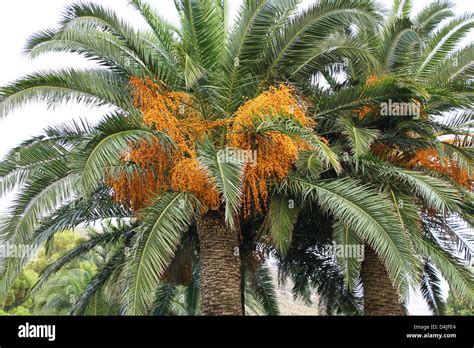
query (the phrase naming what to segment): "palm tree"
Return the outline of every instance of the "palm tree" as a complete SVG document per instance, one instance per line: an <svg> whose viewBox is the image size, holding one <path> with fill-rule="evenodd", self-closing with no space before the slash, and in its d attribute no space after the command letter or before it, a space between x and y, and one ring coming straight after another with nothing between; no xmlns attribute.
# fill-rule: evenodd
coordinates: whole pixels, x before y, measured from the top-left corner
<svg viewBox="0 0 474 348"><path fill-rule="evenodd" d="M473 98L472 87L473 44L458 50L457 45L474 25L471 14L456 18L451 10L453 4L443 1L435 2L410 19L411 1L394 1L392 13L378 25L375 31L354 33L357 39L367 42L372 64L364 67L364 63L348 64L343 70L347 77L342 83L336 81L341 70L337 65L322 74L332 93L322 92L311 86L306 87L314 91L314 99L319 101L319 107L314 111L320 119L320 134L326 134L335 146L341 146L344 170L350 176L379 187L394 204L402 228L406 251L418 256L413 262L413 282L421 284L423 292L435 314L440 301L438 280L433 265L438 268L458 294L473 301L472 274L464 268L456 258L440 245L439 236L453 231L448 222L453 214L471 223L471 208L472 149L465 146L463 141L451 142L441 141L443 134L459 140L465 139L471 123ZM352 233L350 226L338 224L335 229L335 239L343 242L365 243L365 259L362 264L343 262L351 284L360 273L364 289L365 314L371 315L402 314L404 310L400 295L406 292L396 280L396 269L391 268L387 259L371 240ZM392 101L421 106L419 117L385 117L381 112L381 105ZM433 219L439 222L433 229Z"/></svg>
<svg viewBox="0 0 474 348"><path fill-rule="evenodd" d="M318 1L304 11L297 11L298 1L261 0L243 2L235 24L231 25L226 1L201 1L183 0L175 2L181 19L179 28L172 27L141 0L132 0L133 4L149 25L149 31L135 30L111 11L97 5L80 3L67 8L58 28L40 32L28 41L27 52L31 58L49 52L73 52L96 62L101 67L91 70L70 69L35 73L0 89L2 115L30 101L43 100L52 106L66 100L113 107L114 111L94 128L84 123L47 131L47 136L33 139L12 150L2 164L2 194L17 186L21 190L1 235L16 243L41 244L59 229L106 218L125 217L136 219L129 232L103 235L103 241L116 238L122 240L122 250L113 260L121 265L124 313L146 314L152 302L154 290L179 247L183 232L195 221L199 238L202 314L239 314L243 313L239 219L265 209L266 200L274 185L282 181L296 161L299 151L304 149L311 166L301 170L311 174L314 160L320 162L322 171L340 169L336 156L322 140L312 132L301 94L285 85L268 89L282 82L310 81L314 73L325 68L329 62L345 57L365 60L365 47L341 34L346 28L373 23L376 9L370 1ZM343 220L351 220L355 230L361 231L371 224L395 231L396 221L382 198L365 187L349 190L357 183L347 180L313 182L311 187L299 185L299 179L291 180L293 193L309 190L320 203ZM287 221L278 221L275 214L284 207L284 198L274 195L269 205L272 240L284 248L292 229ZM259 153L259 164L254 168L244 161L221 161L220 157L230 146ZM360 210L349 207L339 214L339 205L362 194L367 201L376 201L361 220ZM6 288L27 260L8 265L1 285ZM329 36L337 31L337 41ZM377 226L368 231L376 234Z"/></svg>

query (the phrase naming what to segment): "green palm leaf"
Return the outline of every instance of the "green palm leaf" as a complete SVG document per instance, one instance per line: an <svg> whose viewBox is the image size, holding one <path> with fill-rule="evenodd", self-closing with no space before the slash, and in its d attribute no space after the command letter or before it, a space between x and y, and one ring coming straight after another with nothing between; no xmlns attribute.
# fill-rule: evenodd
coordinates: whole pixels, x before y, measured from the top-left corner
<svg viewBox="0 0 474 348"><path fill-rule="evenodd" d="M237 155L239 150L227 149L218 151L208 138L199 147L199 155L198 159L208 173L215 181L218 189L223 199L225 206L225 221L230 227L235 228L235 216L237 216L240 209L242 196L242 187L244 168L244 161L238 156L230 156L231 151Z"/></svg>
<svg viewBox="0 0 474 348"><path fill-rule="evenodd" d="M127 280L127 289L124 301L124 312L133 315L142 315L148 312L156 284L170 262L180 242L182 233L190 225L191 221L199 207L199 203L192 195L185 193L168 193L157 199L156 203L143 212L144 219L138 230L131 249L127 258L126 274Z"/></svg>
<svg viewBox="0 0 474 348"><path fill-rule="evenodd" d="M466 268L454 257L440 247L434 242L419 235L418 238L414 238L414 244L417 250L427 257L439 270L448 281L453 292L465 299L470 303L474 303L474 291L473 287L474 281L471 272Z"/></svg>
<svg viewBox="0 0 474 348"><path fill-rule="evenodd" d="M279 315L280 311L279 310L276 291L275 290L274 281L270 272L269 268L265 266L260 266L257 270L253 271L247 273L249 291L250 291L260 307L266 315Z"/></svg>
<svg viewBox="0 0 474 348"><path fill-rule="evenodd" d="M386 198L358 182L348 178L325 181L309 181L302 178L290 177L283 182L281 189L289 194L302 196L306 200L314 201L320 208L334 216L356 233L360 238L371 246L383 259L389 275L394 283L402 290L406 290L407 277L414 274L414 268L417 263L414 259L410 246L406 241L393 207Z"/></svg>
<svg viewBox="0 0 474 348"><path fill-rule="evenodd" d="M41 101L46 101L50 107L56 106L68 101L74 101L96 106L109 105L127 109L131 107L130 97L125 88L128 81L114 73L104 70L83 70L63 69L58 71L34 73L4 87L0 88L0 116L10 113L13 110L30 102Z"/></svg>
<svg viewBox="0 0 474 348"><path fill-rule="evenodd" d="M300 208L294 201L294 200L282 195L275 194L271 197L266 216L265 221L263 226L268 230L272 243L279 252L283 255L285 255L292 241L292 236L294 228Z"/></svg>

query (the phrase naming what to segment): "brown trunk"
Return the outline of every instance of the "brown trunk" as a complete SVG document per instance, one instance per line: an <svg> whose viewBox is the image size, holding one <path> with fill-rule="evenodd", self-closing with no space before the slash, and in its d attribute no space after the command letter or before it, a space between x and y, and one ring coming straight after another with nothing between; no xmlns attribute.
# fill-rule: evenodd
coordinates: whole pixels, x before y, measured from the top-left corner
<svg viewBox="0 0 474 348"><path fill-rule="evenodd" d="M210 211L197 221L197 229L200 243L201 283L201 310L203 315L242 315L243 313L241 294L241 262L239 252L240 239L238 233L226 227L223 217L219 212Z"/></svg>
<svg viewBox="0 0 474 348"><path fill-rule="evenodd" d="M365 252L364 259L361 270L361 275L364 291L364 314L369 316L384 315L405 315L405 310L397 290L393 285L390 279L383 263L372 248L365 244Z"/></svg>

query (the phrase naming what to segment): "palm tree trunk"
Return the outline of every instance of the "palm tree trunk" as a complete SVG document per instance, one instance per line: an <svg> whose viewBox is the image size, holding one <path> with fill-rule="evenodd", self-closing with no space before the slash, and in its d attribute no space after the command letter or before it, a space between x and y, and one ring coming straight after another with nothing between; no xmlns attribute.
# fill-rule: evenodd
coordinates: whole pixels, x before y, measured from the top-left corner
<svg viewBox="0 0 474 348"><path fill-rule="evenodd" d="M403 304L401 303L399 294L397 290L393 285L390 279L383 263L372 248L365 244L365 251L364 260L362 264L361 275L364 291L364 314L369 316L384 315L405 315L405 310Z"/></svg>
<svg viewBox="0 0 474 348"><path fill-rule="evenodd" d="M200 246L201 280L201 311L203 315L243 315L241 291L241 262L239 252L240 239L238 232L233 231L226 226L224 222L223 216L220 212L210 211L197 221L197 228Z"/></svg>

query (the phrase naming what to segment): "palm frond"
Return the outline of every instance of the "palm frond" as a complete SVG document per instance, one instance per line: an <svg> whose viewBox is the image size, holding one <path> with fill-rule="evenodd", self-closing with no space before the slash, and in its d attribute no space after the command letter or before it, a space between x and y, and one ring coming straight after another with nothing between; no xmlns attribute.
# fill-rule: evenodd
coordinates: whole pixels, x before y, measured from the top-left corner
<svg viewBox="0 0 474 348"><path fill-rule="evenodd" d="M138 315L147 313L151 304L153 293L159 278L163 273L170 262L180 242L182 233L189 225L196 211L200 209L199 202L194 197L187 193L169 193L158 198L155 204L146 209L143 213L144 219L138 230L131 249L127 258L126 276L127 291L125 295L123 312L134 315Z"/></svg>
<svg viewBox="0 0 474 348"><path fill-rule="evenodd" d="M303 62L308 60L308 49L338 30L342 30L350 25L356 25L369 22L375 22L376 15L375 10L374 3L370 1L335 0L331 1L323 0L313 4L308 8L296 15L286 24L283 33L273 44L268 55L268 64L265 68L265 72L264 79L274 76L280 68L295 61L301 61L301 56Z"/></svg>
<svg viewBox="0 0 474 348"><path fill-rule="evenodd" d="M177 286L174 284L162 283L157 286L153 306L152 315L159 316L169 315L171 311L172 304L175 296L177 292Z"/></svg>
<svg viewBox="0 0 474 348"><path fill-rule="evenodd" d="M276 0L245 0L240 7L235 23L229 35L227 49L224 56L223 63L223 108L228 114L232 114L239 106L243 98L253 96L259 84L260 80L252 76L252 72L256 70L262 73L260 66L264 57L260 57L262 48L270 44L273 33L277 33L284 20L295 11L297 4L301 1L291 0L286 1ZM258 66L256 63L256 57L258 57Z"/></svg>
<svg viewBox="0 0 474 348"><path fill-rule="evenodd" d="M258 269L252 272L247 272L248 280L248 285L249 289L253 294L257 302L263 311L267 315L279 315L279 311L277 299L277 295L275 289L274 282L269 269L265 266L260 266Z"/></svg>
<svg viewBox="0 0 474 348"><path fill-rule="evenodd" d="M362 261L354 255L350 258L348 254L343 257L335 257L341 270L344 275L344 282L349 292L352 291L356 288ZM355 248L361 248L363 244L358 236L354 233L344 224L337 220L333 223L333 238L337 245L344 250L355 250Z"/></svg>
<svg viewBox="0 0 474 348"><path fill-rule="evenodd" d="M123 261L125 257L123 246L122 248L116 251L107 262L106 264L102 266L100 270L94 275L81 295L73 305L70 311L70 314L75 315L84 315L88 308L95 299L96 301L96 295L102 291L103 291L105 285L110 278L112 274Z"/></svg>
<svg viewBox="0 0 474 348"><path fill-rule="evenodd" d="M314 178L318 178L323 171L323 166L322 162L317 153L310 151L301 151L298 156L298 160L296 162L296 166L297 170L301 175L310 177Z"/></svg>
<svg viewBox="0 0 474 348"><path fill-rule="evenodd" d="M183 48L185 52L195 63L199 67L206 71L211 72L218 66L222 58L224 50L225 35L224 20L224 11L219 1L211 0L203 1L181 0L175 1L179 13L181 17Z"/></svg>
<svg viewBox="0 0 474 348"><path fill-rule="evenodd" d="M268 230L270 236L271 242L279 252L280 254L285 255L292 241L292 236L294 228L300 208L291 198L283 195L275 194L270 198L268 209L263 226L264 228Z"/></svg>
<svg viewBox="0 0 474 348"><path fill-rule="evenodd" d="M139 12L153 31L160 42L165 47L171 52L173 47L174 39L175 34L178 32L178 28L175 27L159 15L155 9L154 9L148 4L141 0L129 0L130 4Z"/></svg>
<svg viewBox="0 0 474 348"><path fill-rule="evenodd" d="M199 311L200 291L200 271L199 262L195 262L193 266L193 270L191 279L191 283L186 287L185 292L186 306L186 310L188 315L197 315Z"/></svg>
<svg viewBox="0 0 474 348"><path fill-rule="evenodd" d="M443 294L441 285L441 281L438 275L437 271L430 262L425 262L424 271L420 287L421 293L423 297L427 303L431 311L435 315L443 315L445 312L445 304L443 298Z"/></svg>
<svg viewBox="0 0 474 348"><path fill-rule="evenodd" d="M120 165L123 158L131 148L132 144L143 141L147 142L158 141L164 144L165 148L169 148L171 140L168 136L163 133L143 127L132 115L117 113L107 117L97 126L98 134L79 152L74 155L74 170L81 175L81 183L88 192L104 182L107 175L111 174L111 168Z"/></svg>
<svg viewBox="0 0 474 348"><path fill-rule="evenodd" d="M427 44L426 54L421 59L421 63L417 72L418 76L427 77L436 71L436 70L449 55L456 46L474 26L474 16L468 14L452 20L439 30Z"/></svg>
<svg viewBox="0 0 474 348"><path fill-rule="evenodd" d="M4 236L10 241L18 243L25 243L30 240L35 229L38 224L39 219L51 213L76 195L78 191L78 176L68 172L66 167L58 166L57 163L49 168L54 173L39 174L24 186L23 190L19 193L12 203L11 214L0 230L0 235Z"/></svg>
<svg viewBox="0 0 474 348"><path fill-rule="evenodd" d="M128 81L111 72L103 70L88 70L63 69L55 71L33 73L10 84L4 87L0 88L0 116L4 116L17 108L25 105L30 102L38 102L46 101L49 107L57 106L70 101L85 103L86 105L97 106L109 105L127 109L131 107L131 103L129 95L126 89Z"/></svg>
<svg viewBox="0 0 474 348"><path fill-rule="evenodd" d="M405 185L409 185L413 193L423 199L423 200L428 207L443 214L459 211L461 202L461 197L460 192L443 180L433 177L421 172L399 168L388 163L376 160L369 160L367 157L364 161L364 165L376 171L380 178L388 178L390 181L394 179Z"/></svg>
<svg viewBox="0 0 474 348"><path fill-rule="evenodd" d="M231 228L235 228L235 217L238 213L241 205L242 193L242 186L244 167L244 162L240 160L240 156L228 156L229 152L233 149L217 150L208 138L199 147L199 160L208 173L215 181L218 189L223 199L225 206L225 221Z"/></svg>
<svg viewBox="0 0 474 348"><path fill-rule="evenodd" d="M454 5L452 1L438 0L433 2L420 11L414 19L416 30L421 35L427 37L432 34L433 30L437 28L443 20L454 17L454 13L452 9Z"/></svg>
<svg viewBox="0 0 474 348"><path fill-rule="evenodd" d="M474 292L473 285L474 283L472 273L466 268L454 257L440 247L433 241L421 236L413 240L416 249L428 258L437 268L448 282L452 291L470 303L474 303Z"/></svg>
<svg viewBox="0 0 474 348"><path fill-rule="evenodd" d="M338 219L356 233L361 239L369 244L383 259L390 277L397 287L404 291L407 284L407 277L415 273L414 269L417 263L413 256L411 247L406 241L393 207L386 198L357 181L347 178L325 181L311 181L291 176L282 183L280 190L294 196L300 196L304 199L317 203L320 208Z"/></svg>
<svg viewBox="0 0 474 348"><path fill-rule="evenodd" d="M352 154L356 160L368 153L374 141L380 136L379 130L366 128L356 126L351 118L344 118L340 120L343 129L343 133L348 139L351 149Z"/></svg>
<svg viewBox="0 0 474 348"><path fill-rule="evenodd" d="M113 11L97 4L81 2L68 6L64 12L61 22L61 29L66 29L75 28L86 31L93 30L100 30L110 32L120 39L124 46L134 53L141 61L145 63L151 68L155 67L153 60L158 55L166 59L173 57L172 52L168 52L162 40L165 36L148 35L148 33L134 30L131 25L122 19Z"/></svg>
<svg viewBox="0 0 474 348"><path fill-rule="evenodd" d="M123 229L119 229L113 232L103 233L93 235L86 241L82 242L57 260L50 264L42 271L39 279L32 289L33 292L38 291L52 275L56 274L61 269L71 263L80 259L100 245L113 244L127 237L133 230L132 226L127 226Z"/></svg>

